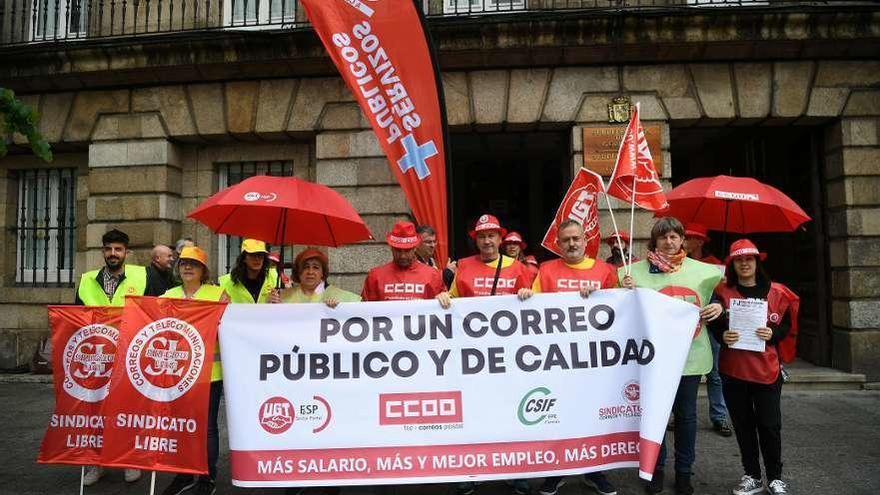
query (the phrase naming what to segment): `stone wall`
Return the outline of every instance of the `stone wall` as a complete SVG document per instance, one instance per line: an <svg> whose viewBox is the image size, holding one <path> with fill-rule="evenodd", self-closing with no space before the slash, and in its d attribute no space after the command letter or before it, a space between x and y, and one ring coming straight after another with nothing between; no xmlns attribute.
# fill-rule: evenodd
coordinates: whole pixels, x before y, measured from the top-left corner
<svg viewBox="0 0 880 495"><path fill-rule="evenodd" d="M880 261L870 247L880 238L876 180L880 177L878 137L880 61L822 61L601 66L447 72L443 74L450 127L463 132L571 129L571 167L582 164L581 128L607 124L606 103L622 93L641 103L642 121L661 125L665 180L670 177L675 157L670 155L669 126L696 125L826 125L827 226L833 279L834 364L880 378L880 314L875 309L880 301ZM215 253L212 234L183 217L187 211L216 189L215 163L223 160L292 159L296 175L327 184L349 198L379 240L395 220L409 214L406 202L362 113L339 78L305 78L150 86L123 90L50 93L26 97L45 116L40 126L49 141L63 147L88 147L88 156L81 191L84 206L80 213L85 233L78 245L78 271L99 263L99 236L109 226L124 225L137 232L134 249L141 255L151 244L190 234ZM387 249L378 241L330 250L330 260L335 282L357 291L367 268L389 259ZM643 243L650 227L650 214L638 211L635 237ZM3 321L4 328L23 328L23 319L35 327L45 324L24 313ZM15 168L15 157L0 160L0 169ZM16 288L14 294L24 299L38 291ZM7 298L3 313L20 311ZM628 213L623 205L614 203L625 219ZM603 231L610 231L603 213Z"/></svg>

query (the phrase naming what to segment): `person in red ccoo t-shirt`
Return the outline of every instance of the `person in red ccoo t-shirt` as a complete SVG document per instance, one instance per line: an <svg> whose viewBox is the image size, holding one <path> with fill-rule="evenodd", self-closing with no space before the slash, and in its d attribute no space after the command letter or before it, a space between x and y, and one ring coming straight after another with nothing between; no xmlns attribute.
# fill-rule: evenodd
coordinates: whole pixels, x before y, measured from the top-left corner
<svg viewBox="0 0 880 495"><path fill-rule="evenodd" d="M534 293L551 292L579 292L582 297L588 297L594 290L615 288L619 285L616 270L612 265L602 261L590 258L585 255L586 242L582 225L574 220L566 220L560 224L557 233L556 244L562 254L562 258L549 261L542 264L531 289L521 289L518 294L524 301ZM585 483L601 494L616 494L616 489L603 472L584 473ZM539 490L539 495L556 495L565 478L556 476L545 479Z"/></svg>
<svg viewBox="0 0 880 495"><path fill-rule="evenodd" d="M412 222L396 222L391 232L386 235L386 242L390 246L393 260L386 264L371 269L366 277L361 295L363 301L375 301L432 299L446 290L441 273L437 270L425 264L417 262L415 250L422 241Z"/></svg>

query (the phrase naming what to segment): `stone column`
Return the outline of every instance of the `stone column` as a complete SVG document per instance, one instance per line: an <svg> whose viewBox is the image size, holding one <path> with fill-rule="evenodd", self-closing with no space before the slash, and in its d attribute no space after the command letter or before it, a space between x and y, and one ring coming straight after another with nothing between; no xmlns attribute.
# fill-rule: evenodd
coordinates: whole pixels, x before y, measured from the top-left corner
<svg viewBox="0 0 880 495"><path fill-rule="evenodd" d="M870 382L880 380L880 252L877 248L880 237L880 150L878 140L880 120L877 116L844 117L826 133L826 192L832 289L832 363L834 367L853 372L864 373Z"/></svg>
<svg viewBox="0 0 880 495"><path fill-rule="evenodd" d="M409 219L410 210L404 195L389 167L383 151L371 129L356 126L360 112L339 112L339 121L326 115L320 127L325 130L316 135L316 182L330 186L347 198L366 222L376 240L329 250L331 282L353 292L360 293L366 273L370 268L389 262L392 256L384 241L385 235L391 228L394 222L400 219Z"/></svg>
<svg viewBox="0 0 880 495"><path fill-rule="evenodd" d="M131 240L129 262L144 265L150 264L149 251L157 243L172 244L180 234L181 210L181 166L177 145L163 138L95 142L89 146L88 175L89 194L86 215L86 265L77 267L79 273L102 265L101 238L108 229L117 228L127 233Z"/></svg>

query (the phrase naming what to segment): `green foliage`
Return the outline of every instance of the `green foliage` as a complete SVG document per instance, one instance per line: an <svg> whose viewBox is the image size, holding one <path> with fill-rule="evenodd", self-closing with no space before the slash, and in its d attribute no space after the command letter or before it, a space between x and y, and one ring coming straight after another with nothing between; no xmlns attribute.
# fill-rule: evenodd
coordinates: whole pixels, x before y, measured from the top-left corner
<svg viewBox="0 0 880 495"><path fill-rule="evenodd" d="M18 132L26 137L35 155L47 162L51 162L53 157L50 147L38 130L39 117L35 111L15 98L14 92L8 89L0 88L0 157L5 156L8 150L6 143L13 133Z"/></svg>

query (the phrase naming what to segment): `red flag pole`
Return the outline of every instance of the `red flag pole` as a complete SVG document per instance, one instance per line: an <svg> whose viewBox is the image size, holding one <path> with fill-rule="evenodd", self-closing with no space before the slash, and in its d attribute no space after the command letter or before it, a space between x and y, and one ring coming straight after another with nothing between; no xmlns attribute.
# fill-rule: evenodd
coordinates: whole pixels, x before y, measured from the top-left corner
<svg viewBox="0 0 880 495"><path fill-rule="evenodd" d="M634 228L634 212L635 206L636 184L636 174L633 174L631 198L631 222L629 231L632 239L635 237ZM626 269L626 274L631 276L631 270L633 246L632 240L630 242L630 249L628 255L628 261ZM634 114L631 114L632 119L633 115L639 113L640 107L639 108L640 103L636 101ZM637 137L640 124L635 129ZM638 141L635 145L638 146Z"/></svg>

